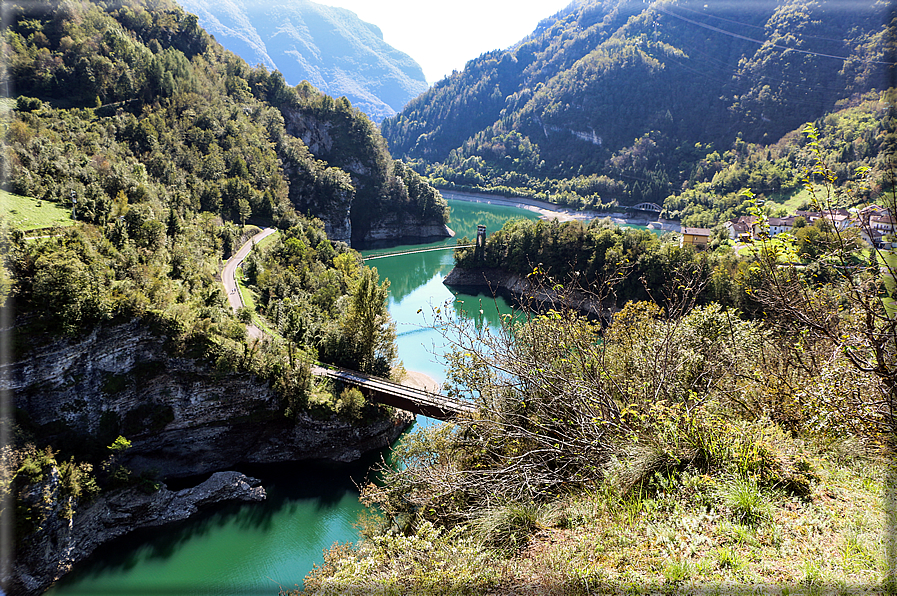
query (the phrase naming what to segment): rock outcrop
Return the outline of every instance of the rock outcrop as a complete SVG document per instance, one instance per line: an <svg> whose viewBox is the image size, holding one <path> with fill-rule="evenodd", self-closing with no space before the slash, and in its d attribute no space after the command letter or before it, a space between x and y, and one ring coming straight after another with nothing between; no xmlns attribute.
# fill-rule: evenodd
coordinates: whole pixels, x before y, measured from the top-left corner
<svg viewBox="0 0 897 596"><path fill-rule="evenodd" d="M284 171L290 183L289 200L299 211L323 220L329 239L359 245L382 241L422 242L452 236L445 223L444 203L438 193L416 174L393 162L379 133L369 121L347 109L312 108L295 101L278 106L284 119L285 131L292 137L291 150L282 152ZM328 168L311 176L307 165L290 157L291 151L309 153Z"/></svg>
<svg viewBox="0 0 897 596"><path fill-rule="evenodd" d="M39 531L29 537L16 553L11 577L1 579L11 595L29 596L43 592L54 582L70 571L73 565L90 555L99 545L139 528L159 526L186 519L203 507L227 501L262 501L267 497L258 480L236 472L219 472L195 487L173 492L165 487L148 494L135 488L128 488L103 495L80 509L72 516L65 515L61 507L65 499L59 497L59 474L54 468L40 487L44 499L57 505Z"/></svg>
<svg viewBox="0 0 897 596"><path fill-rule="evenodd" d="M318 420L306 414L290 420L283 415L281 399L266 381L243 373L220 372L206 362L183 357L172 357L162 338L137 321L97 329L79 339L61 339L39 346L1 366L4 388L13 392L15 407L28 418L28 424L49 441L62 436L77 440L108 440L122 433L133 443L121 461L135 472L155 472L163 478L193 476L231 468L240 463L271 463L309 459L354 460L364 451L388 446L409 423L410 419L384 419L359 426L339 419Z"/></svg>
<svg viewBox="0 0 897 596"><path fill-rule="evenodd" d="M393 243L421 243L443 239L455 235L445 224L423 221L418 217L408 213L389 213L377 221L371 224L362 237L362 246L366 246L370 243L387 241Z"/></svg>
<svg viewBox="0 0 897 596"><path fill-rule="evenodd" d="M33 431L43 444L63 441L107 445L120 433L132 442L118 461L136 475L145 471L163 478L199 476L231 469L239 464L274 463L305 460L354 461L367 451L389 446L414 419L406 411L364 424L355 424L339 419L316 419L304 413L292 419L284 416L281 398L266 381L245 373L222 372L206 361L172 355L164 337L155 334L143 323L136 321L100 327L84 336L35 343L0 366L0 390L12 393L19 423ZM49 513L43 529L25 538L25 546L17 552L12 578L0 578L9 594L37 594L104 542L140 527L156 526L184 519L204 505L232 499L264 500L264 489L255 481L235 472L217 473L197 487L176 492L164 489L147 495L133 488L104 494L87 506L73 506L74 515L66 515L61 507L73 505L70 497L59 496L59 473L49 474L40 497L58 505L59 511Z"/></svg>
<svg viewBox="0 0 897 596"><path fill-rule="evenodd" d="M525 276L496 268L477 268L463 269L455 266L443 281L445 285L462 292L474 294L484 292L496 296L503 296L529 308L567 308L577 310L588 317L607 320L616 309L613 305L602 304L586 293L573 291L560 291L539 285Z"/></svg>

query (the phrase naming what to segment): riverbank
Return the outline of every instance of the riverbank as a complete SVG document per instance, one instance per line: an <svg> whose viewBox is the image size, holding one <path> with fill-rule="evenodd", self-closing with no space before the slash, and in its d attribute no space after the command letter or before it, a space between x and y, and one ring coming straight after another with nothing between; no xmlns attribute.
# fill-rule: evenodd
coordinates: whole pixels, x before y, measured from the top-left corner
<svg viewBox="0 0 897 596"><path fill-rule="evenodd" d="M417 389L428 391L434 393L439 393L441 389L440 383L430 376L425 373L416 371L406 371L406 373L400 384Z"/></svg>
<svg viewBox="0 0 897 596"><path fill-rule="evenodd" d="M676 221L645 217L633 217L623 213L617 212L579 211L560 206L556 204L525 198L511 197L445 190L440 190L443 197L449 200L453 200L487 204L524 209L538 214L543 219L556 219L561 222L577 220L588 221L593 219L610 218L613 223L620 225L643 225L655 230L670 231L679 231L681 225Z"/></svg>
<svg viewBox="0 0 897 596"><path fill-rule="evenodd" d="M506 271L502 269L488 268L462 269L455 266L444 280L443 284L457 291L474 294L483 293L504 297L524 306L533 306L537 308L555 308L560 307L575 310L592 319L609 320L616 309L602 304L591 296L583 292L560 292L534 284L524 276Z"/></svg>

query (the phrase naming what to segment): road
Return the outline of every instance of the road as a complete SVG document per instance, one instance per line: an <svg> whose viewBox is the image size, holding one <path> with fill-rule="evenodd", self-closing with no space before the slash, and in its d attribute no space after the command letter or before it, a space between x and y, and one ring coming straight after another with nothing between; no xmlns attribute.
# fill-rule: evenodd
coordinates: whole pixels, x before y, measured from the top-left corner
<svg viewBox="0 0 897 596"><path fill-rule="evenodd" d="M255 235L248 241L226 262L221 275L226 294L230 305L235 312L244 306L241 295L237 287L235 276L237 267L243 262L250 252L255 244L257 244L264 238L276 232L276 228L266 228ZM253 325L247 325L247 330L250 337L260 338L263 336L263 332Z"/></svg>
<svg viewBox="0 0 897 596"><path fill-rule="evenodd" d="M229 304L235 312L244 305L236 283L235 275L237 267L245 260L254 245L259 243L264 238L277 231L275 228L266 228L254 236L248 241L226 262L221 274L222 282L228 297ZM412 371L402 385L410 387L418 393L435 394L438 398L439 385L435 380L422 373L417 373ZM266 333L254 325L250 324L246 326L249 338L262 339ZM368 383L372 382L364 374L348 371L352 376L361 375L351 380L355 382ZM313 374L327 376L332 376L332 372L317 366L313 366Z"/></svg>

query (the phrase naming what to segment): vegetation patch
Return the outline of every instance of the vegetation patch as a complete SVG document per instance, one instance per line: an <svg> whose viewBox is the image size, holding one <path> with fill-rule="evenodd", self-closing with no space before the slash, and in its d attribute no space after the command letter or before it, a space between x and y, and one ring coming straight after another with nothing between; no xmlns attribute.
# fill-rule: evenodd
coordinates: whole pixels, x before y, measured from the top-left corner
<svg viewBox="0 0 897 596"><path fill-rule="evenodd" d="M4 219L10 227L25 231L36 229L71 226L75 223L71 218L71 209L54 202L17 195L4 190L0 189L0 204Z"/></svg>

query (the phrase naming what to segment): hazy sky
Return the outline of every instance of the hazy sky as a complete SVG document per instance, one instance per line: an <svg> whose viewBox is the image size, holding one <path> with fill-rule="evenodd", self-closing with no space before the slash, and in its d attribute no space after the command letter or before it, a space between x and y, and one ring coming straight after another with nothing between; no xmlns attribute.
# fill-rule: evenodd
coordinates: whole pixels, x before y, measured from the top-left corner
<svg viewBox="0 0 897 596"><path fill-rule="evenodd" d="M467 61L487 51L509 47L533 31L541 20L554 14L569 4L571 0L540 0L535 2L515 0L455 0L444 2L429 0L316 0L323 4L342 7L353 11L363 20L376 25L383 31L385 41L415 59L422 66L426 80L432 84L455 70L462 70Z"/></svg>

